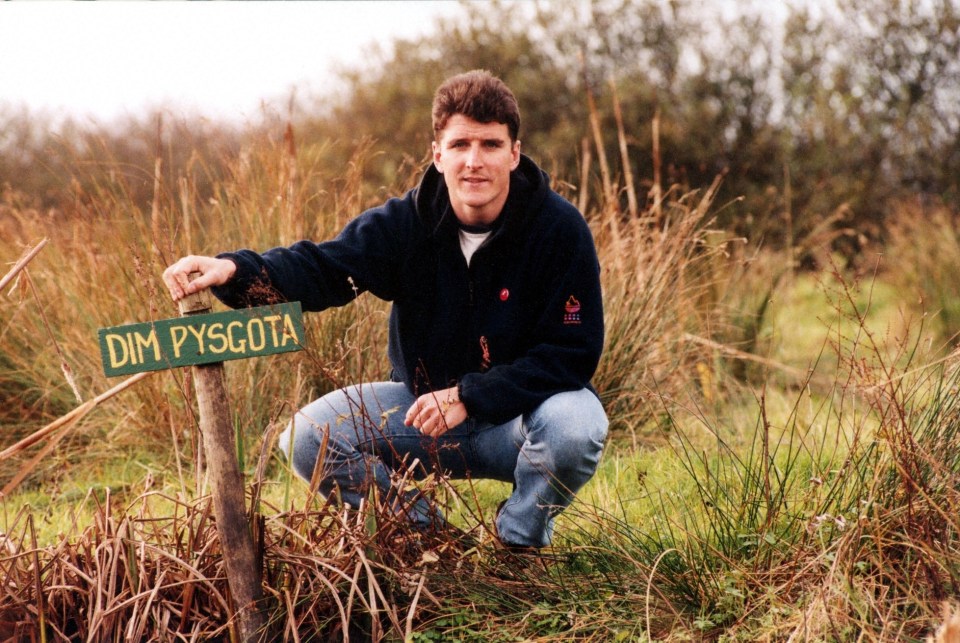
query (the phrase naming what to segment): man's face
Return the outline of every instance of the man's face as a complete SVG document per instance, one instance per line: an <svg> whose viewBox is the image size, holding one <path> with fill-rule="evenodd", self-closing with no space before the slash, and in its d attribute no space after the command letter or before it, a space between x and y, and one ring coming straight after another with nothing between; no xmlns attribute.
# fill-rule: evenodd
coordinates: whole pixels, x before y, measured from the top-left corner
<svg viewBox="0 0 960 643"><path fill-rule="evenodd" d="M481 123L461 114L450 117L438 140L433 142L433 159L435 167L443 174L454 212L461 222L474 225L492 223L499 215L507 199L510 172L518 166L520 158L520 141L511 142L507 125L495 122Z"/></svg>

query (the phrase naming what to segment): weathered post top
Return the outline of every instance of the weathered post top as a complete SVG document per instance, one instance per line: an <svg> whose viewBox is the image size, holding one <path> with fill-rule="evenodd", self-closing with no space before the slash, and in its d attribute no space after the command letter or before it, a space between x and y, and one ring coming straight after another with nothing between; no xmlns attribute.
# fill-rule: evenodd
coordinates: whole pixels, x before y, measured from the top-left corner
<svg viewBox="0 0 960 643"><path fill-rule="evenodd" d="M209 311L212 305L211 294L207 288L198 292L187 295L178 302L180 315L189 315ZM188 275L188 279L192 281L201 275L199 272L193 272Z"/></svg>

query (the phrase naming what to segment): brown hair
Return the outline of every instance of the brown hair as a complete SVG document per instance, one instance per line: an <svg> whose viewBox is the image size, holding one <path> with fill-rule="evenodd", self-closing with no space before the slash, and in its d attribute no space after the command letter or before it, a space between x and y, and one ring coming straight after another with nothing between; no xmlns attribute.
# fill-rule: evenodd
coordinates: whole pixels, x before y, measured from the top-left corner
<svg viewBox="0 0 960 643"><path fill-rule="evenodd" d="M512 92L503 81L484 70L474 70L450 77L440 85L435 93L432 110L432 120L435 137L439 138L440 133L446 126L449 119L456 114L461 114L481 123L497 122L507 125L511 141L517 141L520 123L520 115L517 100Z"/></svg>

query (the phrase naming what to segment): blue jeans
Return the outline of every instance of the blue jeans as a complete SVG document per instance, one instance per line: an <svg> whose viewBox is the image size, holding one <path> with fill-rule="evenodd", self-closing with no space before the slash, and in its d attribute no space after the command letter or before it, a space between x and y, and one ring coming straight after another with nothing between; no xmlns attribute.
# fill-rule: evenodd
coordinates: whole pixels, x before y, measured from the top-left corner
<svg viewBox="0 0 960 643"><path fill-rule="evenodd" d="M470 419L435 439L403 424L404 414L416 399L402 383L384 382L359 385L332 392L301 409L280 438L280 446L298 475L309 482L317 469L320 492L355 508L366 498L372 482L380 489L382 501L390 499L416 522L426 524L442 519L437 510L414 490L399 498L390 485L390 473L410 467L416 479L437 471L454 479L487 478L513 483L514 490L497 517L497 532L502 541L511 545L541 547L550 544L555 517L572 502L575 493L594 475L607 433L608 420L597 397L587 389L554 395L531 412L499 426Z"/></svg>

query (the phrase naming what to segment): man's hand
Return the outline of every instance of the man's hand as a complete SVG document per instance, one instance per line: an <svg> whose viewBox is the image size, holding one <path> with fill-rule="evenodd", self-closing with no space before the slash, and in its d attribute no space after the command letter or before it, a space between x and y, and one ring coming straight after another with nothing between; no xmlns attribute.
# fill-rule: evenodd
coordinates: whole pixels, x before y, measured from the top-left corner
<svg viewBox="0 0 960 643"><path fill-rule="evenodd" d="M210 287L226 284L234 275L237 268L235 263L228 259L191 255L182 258L167 268L163 274L163 279L174 301L178 301L187 295L195 293ZM189 275L194 272L200 272L201 276L189 282Z"/></svg>
<svg viewBox="0 0 960 643"><path fill-rule="evenodd" d="M437 391L420 396L405 414L405 424L417 428L424 434L435 438L462 423L468 416L465 405L460 401L457 386Z"/></svg>

